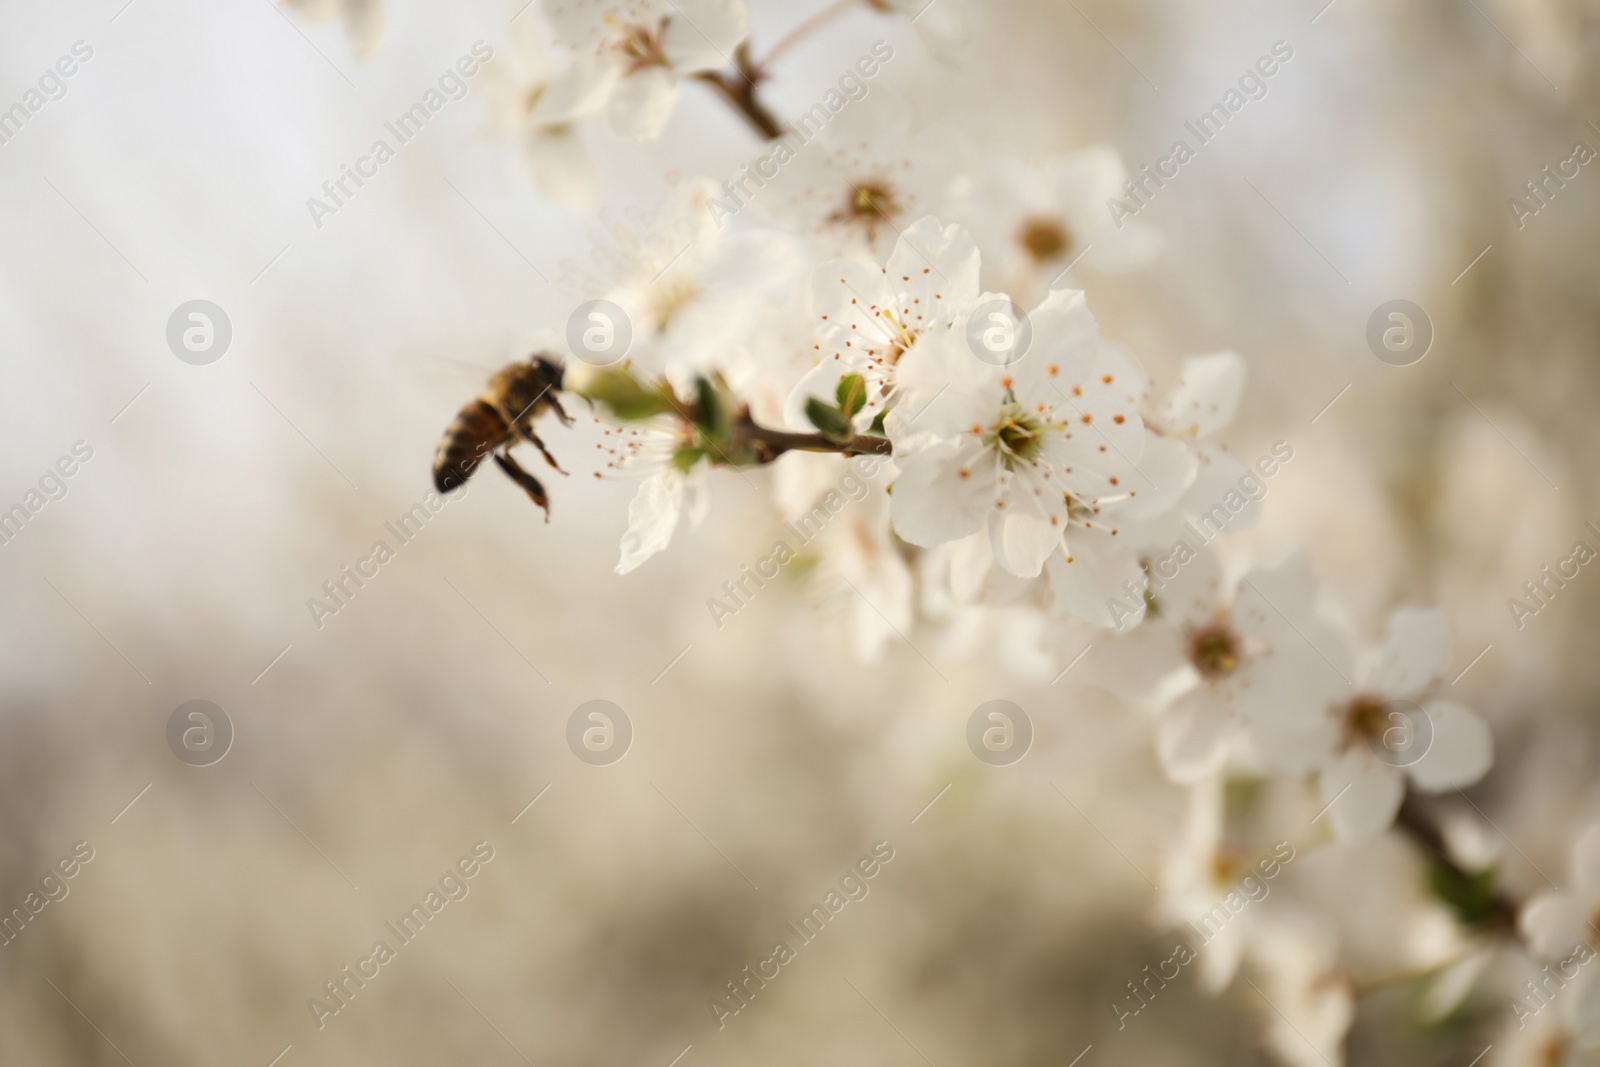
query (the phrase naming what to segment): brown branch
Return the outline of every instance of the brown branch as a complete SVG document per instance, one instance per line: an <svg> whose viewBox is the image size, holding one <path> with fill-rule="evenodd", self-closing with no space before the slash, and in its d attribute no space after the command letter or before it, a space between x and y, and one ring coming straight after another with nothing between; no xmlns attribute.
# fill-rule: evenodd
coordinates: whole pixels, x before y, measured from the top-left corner
<svg viewBox="0 0 1600 1067"><path fill-rule="evenodd" d="M1395 825L1409 837L1428 861L1462 883L1470 883L1476 873L1465 870L1450 856L1441 831L1431 813L1417 795L1408 790L1402 802ZM1480 925L1486 929L1503 933L1513 933L1516 929L1519 903L1495 888L1486 899L1487 911Z"/></svg>
<svg viewBox="0 0 1600 1067"><path fill-rule="evenodd" d="M734 72L700 72L696 77L715 88L749 123L755 131L767 140L778 140L786 134L785 127L758 98L758 86L762 77L760 73L750 68L742 50L736 60Z"/></svg>
<svg viewBox="0 0 1600 1067"><path fill-rule="evenodd" d="M760 426L752 422L741 422L735 429L735 440L749 445L757 455L759 464L769 463L788 451L801 451L839 454L846 456L874 455L890 457L893 453L893 444L888 438L871 435L855 435L846 440L836 440L818 433L799 433L776 430Z"/></svg>

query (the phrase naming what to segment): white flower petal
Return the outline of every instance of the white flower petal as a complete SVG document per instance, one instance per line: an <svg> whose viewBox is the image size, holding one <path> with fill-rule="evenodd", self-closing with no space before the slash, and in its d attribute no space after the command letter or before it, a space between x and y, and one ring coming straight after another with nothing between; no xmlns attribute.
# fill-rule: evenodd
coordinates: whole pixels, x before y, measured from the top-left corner
<svg viewBox="0 0 1600 1067"><path fill-rule="evenodd" d="M660 67L648 67L624 77L617 83L610 98L608 110L613 131L620 137L642 142L658 138L671 115L678 92L677 78L669 71Z"/></svg>
<svg viewBox="0 0 1600 1067"><path fill-rule="evenodd" d="M1376 759L1364 748L1355 746L1324 764L1319 775L1321 793L1325 804L1331 804L1324 817L1330 820L1339 840L1350 843L1360 843L1370 840L1392 825L1404 795L1404 779L1400 771Z"/></svg>
<svg viewBox="0 0 1600 1067"><path fill-rule="evenodd" d="M1558 959L1567 957L1576 945L1587 943L1591 934L1589 927L1590 909L1582 899L1572 893L1546 893L1536 897L1525 906L1518 917L1518 927L1532 954L1542 959Z"/></svg>
<svg viewBox="0 0 1600 1067"><path fill-rule="evenodd" d="M1057 605L1076 618L1094 625L1124 632L1140 625L1146 614L1144 571L1131 545L1103 530L1074 527L1069 530L1065 550L1052 553L1045 567Z"/></svg>
<svg viewBox="0 0 1600 1067"><path fill-rule="evenodd" d="M957 225L944 226L936 217L925 216L904 229L884 268L891 286L898 295L895 310L902 324L917 329L946 325L965 315L979 293L979 252L968 231Z"/></svg>
<svg viewBox="0 0 1600 1067"><path fill-rule="evenodd" d="M1230 591L1225 585L1220 561L1210 549L1193 544L1187 539L1180 539L1164 549L1147 553L1149 563L1151 588L1162 617L1176 627L1199 627L1213 621L1221 609L1225 608Z"/></svg>
<svg viewBox="0 0 1600 1067"><path fill-rule="evenodd" d="M1423 792L1435 792L1468 785L1481 779L1491 766L1493 755L1492 736L1487 726L1475 712L1456 704L1435 699L1423 705L1432 727L1431 744L1423 756L1406 769L1416 787Z"/></svg>
<svg viewBox="0 0 1600 1067"><path fill-rule="evenodd" d="M1316 729L1327 717L1328 710L1347 694L1347 685L1322 657L1296 634L1262 653L1246 653L1246 660L1233 678L1238 708L1248 718L1271 728L1300 732Z"/></svg>
<svg viewBox="0 0 1600 1067"><path fill-rule="evenodd" d="M668 12L661 38L661 48L674 70L687 73L718 69L731 64L733 51L748 35L749 15L745 0L674 0Z"/></svg>
<svg viewBox="0 0 1600 1067"><path fill-rule="evenodd" d="M534 121L544 123L561 123L596 113L608 102L624 74L625 64L617 58L609 56L581 57L544 89L529 116Z"/></svg>
<svg viewBox="0 0 1600 1067"><path fill-rule="evenodd" d="M1201 443L1193 446L1198 466L1196 475L1182 501L1182 508L1194 517L1195 525L1209 536L1224 530L1236 530L1250 526L1259 518L1262 500L1267 494L1267 483L1233 456L1210 444Z"/></svg>
<svg viewBox="0 0 1600 1067"><path fill-rule="evenodd" d="M1180 440L1155 434L1147 430L1142 455L1137 465L1130 465L1129 472L1122 477L1122 483L1129 491L1128 497L1116 504L1116 515L1134 520L1149 519L1166 513L1174 508L1190 487L1198 473L1198 461L1193 451Z"/></svg>
<svg viewBox="0 0 1600 1067"><path fill-rule="evenodd" d="M891 510L894 531L909 543L928 547L965 537L983 528L988 512L993 509L996 481L995 463L979 445L964 447L954 442L942 442L902 459L900 475L892 485Z"/></svg>
<svg viewBox="0 0 1600 1067"><path fill-rule="evenodd" d="M1227 758L1237 731L1236 722L1226 702L1209 686L1201 686L1178 700L1159 720L1157 731L1157 750L1164 770L1173 781L1183 784L1191 784L1220 770Z"/></svg>
<svg viewBox="0 0 1600 1067"><path fill-rule="evenodd" d="M1255 751L1268 768L1280 774L1301 776L1323 765L1331 756L1338 741L1337 725L1329 718L1324 717L1308 730L1288 730L1257 721L1250 724L1249 733Z"/></svg>
<svg viewBox="0 0 1600 1067"><path fill-rule="evenodd" d="M1001 568L1018 577L1033 577L1039 575L1045 560L1062 544L1062 527L1051 523L1048 517L1031 507L1021 494L1012 492L1007 507L989 509L987 525L995 558Z"/></svg>
<svg viewBox="0 0 1600 1067"><path fill-rule="evenodd" d="M1411 698L1421 693L1431 681L1443 675L1448 668L1452 654L1448 618L1441 609L1406 606L1396 610L1390 617L1388 638L1368 676L1367 685L1377 692L1390 697Z"/></svg>
<svg viewBox="0 0 1600 1067"><path fill-rule="evenodd" d="M1246 366L1239 354L1229 351L1185 359L1180 378L1155 419L1168 435L1193 438L1207 437L1229 423L1235 415L1245 382Z"/></svg>
<svg viewBox="0 0 1600 1067"><path fill-rule="evenodd" d="M1182 639L1172 626L1152 621L1120 634L1099 639L1085 656L1079 668L1090 681L1133 703L1153 703L1168 691L1183 674L1193 674L1183 657Z"/></svg>
<svg viewBox="0 0 1600 1067"><path fill-rule="evenodd" d="M574 211L590 211L597 205L600 189L600 176L574 127L562 125L529 129L525 136L528 158L535 182L539 189L553 200Z"/></svg>
<svg viewBox="0 0 1600 1067"><path fill-rule="evenodd" d="M994 565L994 554L989 543L989 535L985 530L950 543L949 570L949 582L951 595L959 602L966 604L976 603L982 595L986 580Z"/></svg>
<svg viewBox="0 0 1600 1067"><path fill-rule="evenodd" d="M622 540L621 555L614 571L619 574L627 574L667 546L678 523L684 495L685 476L675 469L668 467L655 473L641 483L629 507L629 526Z"/></svg>
<svg viewBox="0 0 1600 1067"><path fill-rule="evenodd" d="M819 323L819 332L824 347L862 360L885 353L896 336L893 328L883 317L884 311L895 306L896 297L882 268L855 259L833 259L816 266L811 279L811 308Z"/></svg>

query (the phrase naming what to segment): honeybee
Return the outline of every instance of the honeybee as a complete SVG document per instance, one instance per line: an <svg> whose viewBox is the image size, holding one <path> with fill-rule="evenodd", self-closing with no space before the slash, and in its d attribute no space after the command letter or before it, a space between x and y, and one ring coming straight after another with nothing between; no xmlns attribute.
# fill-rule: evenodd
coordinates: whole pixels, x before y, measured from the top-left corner
<svg viewBox="0 0 1600 1067"><path fill-rule="evenodd" d="M442 494L462 485L472 476L486 454L544 510L546 523L549 519L549 501L542 484L510 455L510 448L522 440L535 446L552 469L565 474L532 427L538 415L552 410L566 426L574 421L563 411L557 394L564 374L560 363L543 355L536 355L529 361L509 364L492 376L484 393L463 407L442 437L435 454L433 466L434 487Z"/></svg>

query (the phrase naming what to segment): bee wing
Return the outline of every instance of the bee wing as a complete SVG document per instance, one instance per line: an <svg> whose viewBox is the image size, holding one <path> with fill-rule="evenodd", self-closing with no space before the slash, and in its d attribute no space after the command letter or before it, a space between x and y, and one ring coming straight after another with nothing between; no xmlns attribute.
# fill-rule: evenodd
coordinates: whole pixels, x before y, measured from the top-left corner
<svg viewBox="0 0 1600 1067"><path fill-rule="evenodd" d="M498 368L493 366L439 353L402 353L395 358L395 369L404 378L419 388L464 400L480 393Z"/></svg>

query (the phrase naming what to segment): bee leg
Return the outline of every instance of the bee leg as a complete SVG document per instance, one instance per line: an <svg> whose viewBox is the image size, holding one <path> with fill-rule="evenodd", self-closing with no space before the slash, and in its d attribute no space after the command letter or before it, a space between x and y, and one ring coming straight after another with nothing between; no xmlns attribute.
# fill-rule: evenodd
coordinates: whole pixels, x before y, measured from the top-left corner
<svg viewBox="0 0 1600 1067"><path fill-rule="evenodd" d="M527 472L510 456L495 451L493 458L495 462L505 474L520 486L534 502L544 510L546 523L549 523L549 500L541 483L533 476Z"/></svg>
<svg viewBox="0 0 1600 1067"><path fill-rule="evenodd" d="M553 392L548 395L547 402L563 424L568 426L572 425L574 421L564 410L561 406L559 400Z"/></svg>
<svg viewBox="0 0 1600 1067"><path fill-rule="evenodd" d="M519 426L518 433L522 438L535 446L540 452L551 468L565 475L569 473L562 469L543 443L541 438L529 428Z"/></svg>

